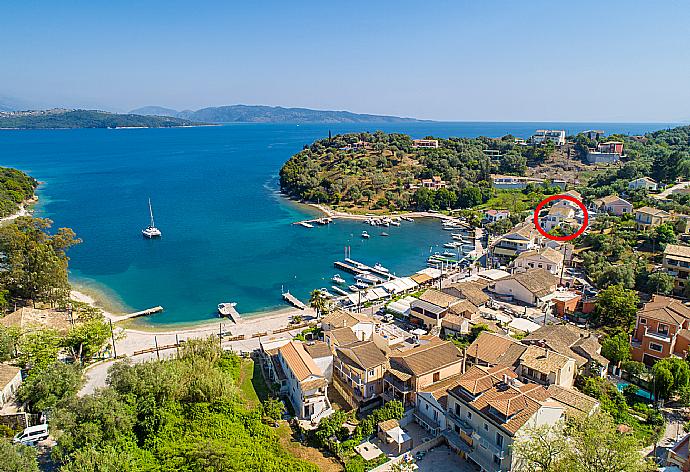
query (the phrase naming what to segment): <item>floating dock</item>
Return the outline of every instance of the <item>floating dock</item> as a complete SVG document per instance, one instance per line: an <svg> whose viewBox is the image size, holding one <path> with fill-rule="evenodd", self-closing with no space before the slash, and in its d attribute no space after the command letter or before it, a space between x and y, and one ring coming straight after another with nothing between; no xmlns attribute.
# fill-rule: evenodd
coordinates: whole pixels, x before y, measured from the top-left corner
<svg viewBox="0 0 690 472"><path fill-rule="evenodd" d="M218 306L218 311L221 317L226 317L236 324L241 321L241 317L239 313L236 309L236 303L220 303Z"/></svg>
<svg viewBox="0 0 690 472"><path fill-rule="evenodd" d="M350 258L346 258L345 262L357 268L362 272L369 272L386 281L387 281L393 278L392 274L388 272L371 267Z"/></svg>
<svg viewBox="0 0 690 472"><path fill-rule="evenodd" d="M282 298L287 302L297 308L301 310L305 310L307 308L305 304L298 299L288 291L282 293Z"/></svg>
<svg viewBox="0 0 690 472"><path fill-rule="evenodd" d="M158 313L163 311L163 306L157 306L152 308L128 314L122 315L117 317L116 321L123 321L125 320L148 315Z"/></svg>
<svg viewBox="0 0 690 472"><path fill-rule="evenodd" d="M351 274L358 275L364 272L366 272L352 265L343 262L337 261L333 263L335 268Z"/></svg>

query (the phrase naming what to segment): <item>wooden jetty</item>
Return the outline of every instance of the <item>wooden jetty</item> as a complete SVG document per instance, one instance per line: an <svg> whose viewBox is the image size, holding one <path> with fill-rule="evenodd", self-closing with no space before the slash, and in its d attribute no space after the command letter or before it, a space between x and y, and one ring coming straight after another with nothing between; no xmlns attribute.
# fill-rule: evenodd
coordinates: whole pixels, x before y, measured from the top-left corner
<svg viewBox="0 0 690 472"><path fill-rule="evenodd" d="M282 293L282 298L287 302L297 308L301 310L305 310L307 308L305 304L298 299L288 291Z"/></svg>
<svg viewBox="0 0 690 472"><path fill-rule="evenodd" d="M122 321L130 319L148 315L158 313L163 311L163 306L157 306L152 308L132 313L119 316L117 318L115 321Z"/></svg>
<svg viewBox="0 0 690 472"><path fill-rule="evenodd" d="M293 223L293 225L303 225L303 223L314 224L323 225L327 225L333 222L333 218L329 217L320 217L322 218L317 218L313 219L298 221Z"/></svg>
<svg viewBox="0 0 690 472"><path fill-rule="evenodd" d="M335 263L334 261L334 267L345 272L347 272L351 274L358 275L366 271L362 270L357 267L340 261L336 261Z"/></svg>
<svg viewBox="0 0 690 472"><path fill-rule="evenodd" d="M236 303L220 303L218 306L218 312L221 317L226 317L236 324L241 321L241 317L239 313L236 309Z"/></svg>

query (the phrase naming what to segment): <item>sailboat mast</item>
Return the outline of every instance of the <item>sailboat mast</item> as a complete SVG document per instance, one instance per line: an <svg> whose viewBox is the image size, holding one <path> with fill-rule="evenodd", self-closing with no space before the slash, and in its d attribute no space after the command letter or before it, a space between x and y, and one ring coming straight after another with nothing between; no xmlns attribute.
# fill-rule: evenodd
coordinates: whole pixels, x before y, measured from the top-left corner
<svg viewBox="0 0 690 472"><path fill-rule="evenodd" d="M153 214L152 211L151 201L150 198L148 200L150 213L151 223L151 227L155 227Z"/></svg>

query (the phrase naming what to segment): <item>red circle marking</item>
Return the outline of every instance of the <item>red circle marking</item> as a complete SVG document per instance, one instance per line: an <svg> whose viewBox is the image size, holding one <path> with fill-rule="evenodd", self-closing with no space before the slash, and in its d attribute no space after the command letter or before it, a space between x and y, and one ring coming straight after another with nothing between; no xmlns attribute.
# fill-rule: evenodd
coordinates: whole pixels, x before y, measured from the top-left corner
<svg viewBox="0 0 690 472"><path fill-rule="evenodd" d="M569 241L581 235L587 227L588 223L588 213L584 204L578 199L569 195L552 195L540 202L535 209L534 218L534 224L539 233L548 239L559 241ZM565 200L570 201L578 205L582 209L584 216L582 225L577 231L572 234L564 236L559 236L551 235L542 228L539 222L539 213L544 206L546 204L558 200Z"/></svg>

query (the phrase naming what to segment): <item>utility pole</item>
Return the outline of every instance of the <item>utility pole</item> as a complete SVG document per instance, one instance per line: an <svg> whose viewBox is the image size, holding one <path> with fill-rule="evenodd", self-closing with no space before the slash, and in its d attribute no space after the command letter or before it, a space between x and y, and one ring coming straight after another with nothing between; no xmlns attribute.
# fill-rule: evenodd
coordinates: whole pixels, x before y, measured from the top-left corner
<svg viewBox="0 0 690 472"><path fill-rule="evenodd" d="M222 351L222 323L219 323L219 345Z"/></svg>
<svg viewBox="0 0 690 472"><path fill-rule="evenodd" d="M155 350L156 348L157 359L160 360L160 356L159 351L157 340L157 336L154 336Z"/></svg>
<svg viewBox="0 0 690 472"><path fill-rule="evenodd" d="M109 323L111 331L111 336L113 351L115 360L117 357L117 355L115 343L114 332L113 328L112 321L113 320L109 319Z"/></svg>
<svg viewBox="0 0 690 472"><path fill-rule="evenodd" d="M177 333L176 334L176 349L178 360L180 356L179 353L179 337Z"/></svg>

